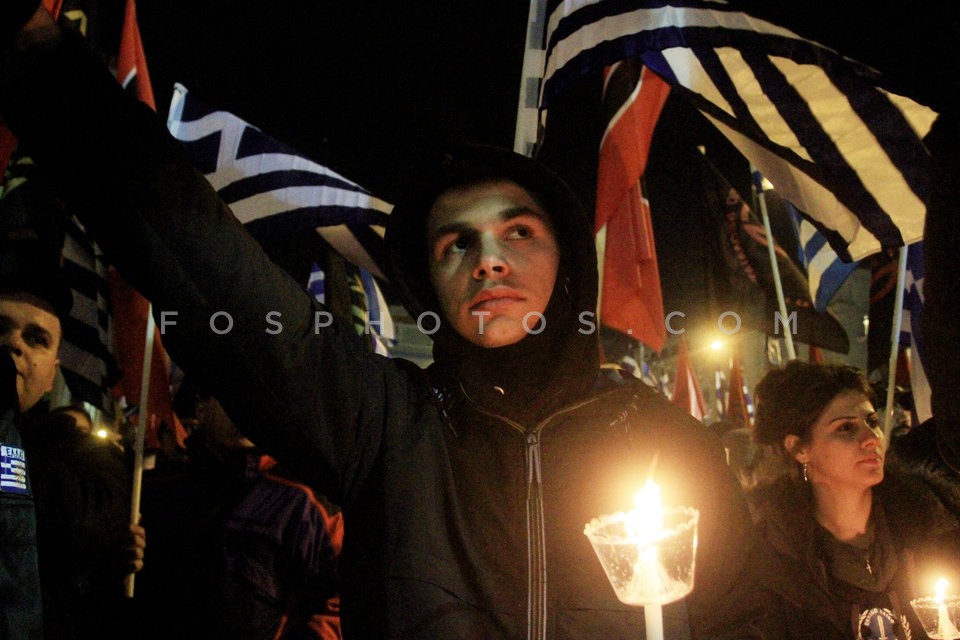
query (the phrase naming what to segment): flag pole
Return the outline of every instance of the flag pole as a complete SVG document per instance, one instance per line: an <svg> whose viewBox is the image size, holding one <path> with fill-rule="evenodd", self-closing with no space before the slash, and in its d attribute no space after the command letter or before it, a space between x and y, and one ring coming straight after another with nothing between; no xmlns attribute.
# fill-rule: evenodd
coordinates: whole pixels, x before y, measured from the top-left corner
<svg viewBox="0 0 960 640"><path fill-rule="evenodd" d="M597 257L598 283L595 313L598 321L603 321L600 317L600 313L603 301L603 286L605 266L607 225L606 223L595 235L595 246Z"/></svg>
<svg viewBox="0 0 960 640"><path fill-rule="evenodd" d="M771 267L777 298L778 306L783 323L785 341L787 350L788 360L796 359L796 352L787 317L786 304L775 251L775 242L773 236L762 183L763 179L759 171L751 164L750 169L754 188L756 192L763 221Z"/></svg>
<svg viewBox="0 0 960 640"><path fill-rule="evenodd" d="M144 444L146 424L149 417L149 391L155 328L154 318L152 314L152 303L147 308L147 318L138 417L134 441L134 462L132 484L131 506L130 519L131 524L138 524L140 517L140 504L144 458ZM134 594L135 573L131 573L126 576L124 584L126 597L132 598Z"/></svg>
<svg viewBox="0 0 960 640"><path fill-rule="evenodd" d="M535 145L538 139L539 123L539 94L545 60L545 51L543 47L543 37L545 22L546 0L530 0L526 38L526 44L523 60L515 130L514 151L527 156L532 156Z"/></svg>
<svg viewBox="0 0 960 640"><path fill-rule="evenodd" d="M899 251L897 283L894 305L894 310L891 334L891 350L888 362L888 375L885 410L884 429L885 439L889 444L893 425L894 403L893 405L897 364L899 352L899 339L901 329L903 310L904 286L905 282L908 250L908 245L902 245Z"/></svg>

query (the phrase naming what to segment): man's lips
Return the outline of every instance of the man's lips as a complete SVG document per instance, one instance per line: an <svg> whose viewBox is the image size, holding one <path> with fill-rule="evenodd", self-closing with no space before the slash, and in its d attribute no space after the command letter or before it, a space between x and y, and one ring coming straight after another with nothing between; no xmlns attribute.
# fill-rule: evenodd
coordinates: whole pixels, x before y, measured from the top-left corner
<svg viewBox="0 0 960 640"><path fill-rule="evenodd" d="M520 293L513 289L508 287L501 286L490 289L485 289L481 291L470 301L469 308L471 311L484 310L493 310L516 302L524 299Z"/></svg>
<svg viewBox="0 0 960 640"><path fill-rule="evenodd" d="M878 455L873 455L859 461L859 463L870 464L882 464L882 456Z"/></svg>

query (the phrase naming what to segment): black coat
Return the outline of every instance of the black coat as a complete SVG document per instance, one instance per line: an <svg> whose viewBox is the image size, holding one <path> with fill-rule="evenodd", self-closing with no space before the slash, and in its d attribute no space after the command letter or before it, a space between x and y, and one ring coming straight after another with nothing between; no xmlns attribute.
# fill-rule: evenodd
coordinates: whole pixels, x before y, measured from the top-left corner
<svg viewBox="0 0 960 640"><path fill-rule="evenodd" d="M104 639L123 638L123 579L126 573L127 551L131 501L131 484L123 453L116 445L93 436L80 434L70 425L69 429L48 414L34 415L24 431L25 447L30 465L31 482L36 500L38 552L42 592L45 637L62 639L95 637Z"/></svg>
<svg viewBox="0 0 960 640"><path fill-rule="evenodd" d="M29 479L29 470L17 422L19 406L15 382L16 373L12 360L3 354L0 364L0 442L4 478L0 493L0 637L10 640L40 640L42 636L42 604L37 551L35 502Z"/></svg>
<svg viewBox="0 0 960 640"><path fill-rule="evenodd" d="M941 574L957 585L960 573L960 486L922 469L908 469L888 464L884 480L873 489L874 510L872 516L877 531L888 530L890 544L879 560L876 554L871 556L871 572L882 572L878 580L882 583L875 592L855 590L833 576L822 539L825 533L814 520L811 494L807 486L792 478L783 478L754 490L749 497L766 544L759 546L753 567L762 586L766 613L763 623L765 637L793 640L848 640L856 637L855 629L863 610L879 606L906 617L915 640L926 636L909 603L913 597L933 595L934 580Z"/></svg>

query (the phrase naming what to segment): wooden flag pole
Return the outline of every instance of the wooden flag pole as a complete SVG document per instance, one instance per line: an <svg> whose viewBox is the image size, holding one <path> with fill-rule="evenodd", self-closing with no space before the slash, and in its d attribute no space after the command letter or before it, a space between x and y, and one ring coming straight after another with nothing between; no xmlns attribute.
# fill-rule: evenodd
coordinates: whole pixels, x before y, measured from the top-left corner
<svg viewBox="0 0 960 640"><path fill-rule="evenodd" d="M891 350L888 362L888 376L885 409L884 428L885 440L889 444L893 426L894 404L894 396L897 364L899 352L899 340L902 322L904 290L908 251L908 245L900 246L898 263L897 288L895 294L894 309L891 336Z"/></svg>
<svg viewBox="0 0 960 640"><path fill-rule="evenodd" d="M602 300L604 274L606 254L606 245L607 225L604 225L595 235L595 245L597 257L598 279L598 283L595 313L597 321L601 321L600 315L603 299Z"/></svg>
<svg viewBox="0 0 960 640"><path fill-rule="evenodd" d="M140 504L144 458L144 444L146 424L149 417L149 392L154 341L155 324L152 312L152 303L148 308L139 405L137 426L135 431L134 446L134 464L133 473L130 520L131 524L138 524L140 517ZM131 573L126 576L124 584L126 597L132 598L134 594L135 574Z"/></svg>
<svg viewBox="0 0 960 640"><path fill-rule="evenodd" d="M763 177L751 163L750 168L753 186L756 191L765 231L768 250L780 314L783 319L783 324L788 360L796 359L796 352L787 317L786 304L775 251L775 241L773 236L762 183Z"/></svg>

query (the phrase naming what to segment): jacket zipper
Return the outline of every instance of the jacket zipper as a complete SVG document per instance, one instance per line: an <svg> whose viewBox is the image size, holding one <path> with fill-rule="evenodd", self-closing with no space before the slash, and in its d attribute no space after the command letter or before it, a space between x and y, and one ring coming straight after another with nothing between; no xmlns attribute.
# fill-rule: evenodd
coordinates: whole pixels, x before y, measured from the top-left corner
<svg viewBox="0 0 960 640"><path fill-rule="evenodd" d="M546 640L546 604L547 600L546 547L542 498L542 484L539 437L539 430L527 434L526 442L527 478L527 538L528 562L528 640Z"/></svg>
<svg viewBox="0 0 960 640"><path fill-rule="evenodd" d="M545 520L543 510L540 435L549 422L561 415L575 411L606 396L602 394L562 409L548 416L528 432L521 424L483 408L471 402L476 410L488 416L499 420L524 434L526 439L527 489L526 507L527 511L528 597L528 640L546 640L547 624L547 582Z"/></svg>

